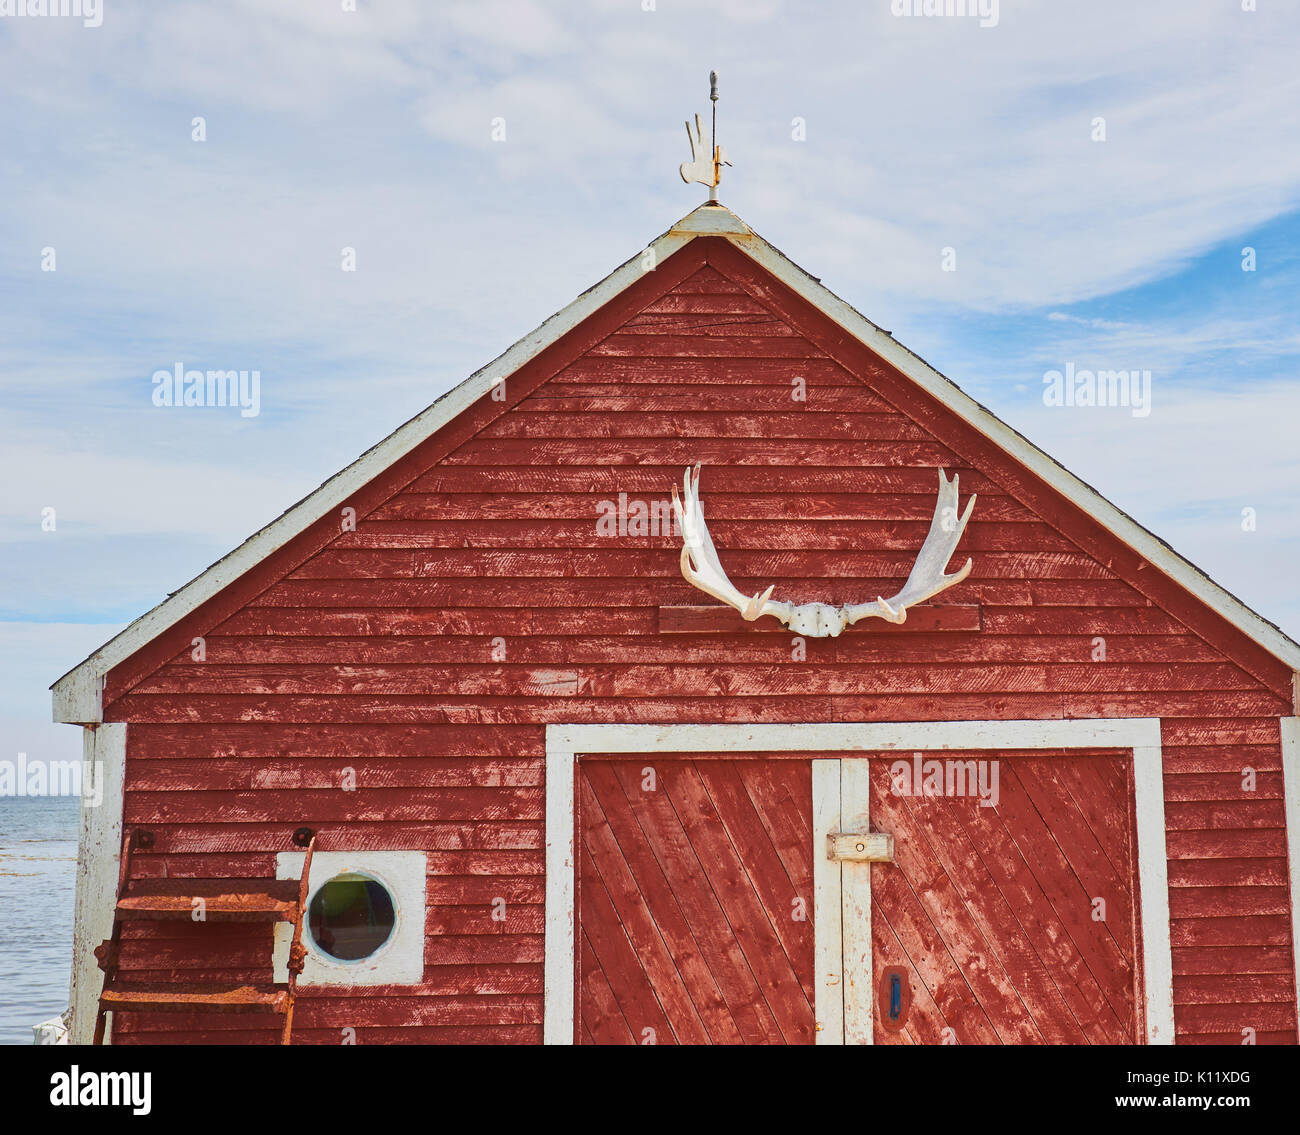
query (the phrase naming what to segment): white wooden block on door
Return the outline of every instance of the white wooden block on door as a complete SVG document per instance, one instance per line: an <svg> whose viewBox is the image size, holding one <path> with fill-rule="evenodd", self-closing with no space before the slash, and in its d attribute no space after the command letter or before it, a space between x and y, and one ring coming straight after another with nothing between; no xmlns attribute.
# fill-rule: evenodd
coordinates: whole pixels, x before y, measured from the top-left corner
<svg viewBox="0 0 1300 1135"><path fill-rule="evenodd" d="M845 862L892 862L894 855L894 842L891 834L879 832L852 832L850 833L835 833L827 837L827 854L829 858Z"/></svg>

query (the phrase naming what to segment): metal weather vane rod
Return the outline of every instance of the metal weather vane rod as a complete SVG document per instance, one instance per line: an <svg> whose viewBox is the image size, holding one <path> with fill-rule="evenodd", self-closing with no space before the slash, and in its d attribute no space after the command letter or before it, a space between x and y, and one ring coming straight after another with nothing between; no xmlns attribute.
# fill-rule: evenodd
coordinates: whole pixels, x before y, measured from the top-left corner
<svg viewBox="0 0 1300 1135"><path fill-rule="evenodd" d="M684 183L697 182L710 187L709 202L718 201L717 189L721 176L721 166L732 164L724 148L716 143L716 129L718 93L718 80L716 70L710 73L710 97L712 104L712 125L709 146L705 145L699 114L694 115L694 130L688 120L686 127L692 155L691 161L680 165L679 170Z"/></svg>
<svg viewBox="0 0 1300 1135"><path fill-rule="evenodd" d="M717 187L720 182L721 174L721 164L719 160L719 148L717 142L717 104L719 95L718 88L718 77L716 71L711 71L709 77L710 81L711 119L711 134L710 139L713 146L713 182L710 194L710 201L717 199Z"/></svg>

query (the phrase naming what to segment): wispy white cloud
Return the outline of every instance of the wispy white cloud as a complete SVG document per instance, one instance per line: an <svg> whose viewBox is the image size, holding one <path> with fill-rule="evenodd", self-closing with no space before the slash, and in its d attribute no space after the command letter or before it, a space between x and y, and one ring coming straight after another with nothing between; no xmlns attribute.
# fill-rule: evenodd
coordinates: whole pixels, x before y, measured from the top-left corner
<svg viewBox="0 0 1300 1135"><path fill-rule="evenodd" d="M1048 313L1046 318L1051 321L1075 324L1095 330L1110 331L1122 331L1131 328L1132 324L1121 321L1108 320L1099 318L1086 318L1062 312L1054 311Z"/></svg>

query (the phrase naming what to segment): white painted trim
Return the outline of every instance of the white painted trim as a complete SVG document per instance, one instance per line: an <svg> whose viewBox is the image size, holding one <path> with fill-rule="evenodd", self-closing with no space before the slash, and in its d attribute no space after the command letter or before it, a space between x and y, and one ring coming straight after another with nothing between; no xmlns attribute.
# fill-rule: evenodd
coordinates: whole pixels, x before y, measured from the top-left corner
<svg viewBox="0 0 1300 1135"><path fill-rule="evenodd" d="M71 1013L69 1043L91 1044L104 976L92 951L112 933L123 833L123 783L126 753L127 723L109 723L83 729L83 759L101 780L103 791L97 808L83 796L79 830L75 893L73 952L69 998Z"/></svg>
<svg viewBox="0 0 1300 1135"><path fill-rule="evenodd" d="M1075 748L1086 747L1127 749L1160 745L1159 718L1118 718L1110 719L983 720L868 723L767 724L709 724L547 725L547 753L603 753L769 751L817 750L830 751Z"/></svg>
<svg viewBox="0 0 1300 1135"><path fill-rule="evenodd" d="M841 891L844 968L843 1006L844 1043L858 1045L874 1043L874 996L871 889L871 862L842 862L842 886ZM870 760L863 758L845 758L839 761L841 801L840 831L864 833L870 831ZM821 855L826 856L825 833L823 829Z"/></svg>
<svg viewBox="0 0 1300 1135"><path fill-rule="evenodd" d="M1173 1044L1175 1039L1172 991L1172 959L1162 752L1159 741L1154 745L1136 745L1132 748L1141 920L1146 1033L1148 1044Z"/></svg>
<svg viewBox="0 0 1300 1135"><path fill-rule="evenodd" d="M53 685L54 720L81 724L102 721L102 679L110 670L332 510L344 506L351 495L490 391L499 378L508 376L642 277L640 252L591 289L353 462L273 522L132 624ZM649 245L658 264L698 235L722 236L1013 457L1091 515L1110 532L1294 670L1300 671L1300 645L1254 612L1177 553L838 297L756 234L726 207L703 205Z"/></svg>
<svg viewBox="0 0 1300 1135"><path fill-rule="evenodd" d="M573 845L575 764L582 754L628 754L654 752L871 751L970 749L1119 749L1133 752L1137 823L1138 871L1143 936L1143 980L1147 1044L1173 1044L1173 998L1160 721L1154 718L940 722L657 725L548 725L546 732L546 929L544 1041L552 1045L573 1043L575 1025L575 862ZM814 848L814 864L826 856L824 846L819 856Z"/></svg>
<svg viewBox="0 0 1300 1135"><path fill-rule="evenodd" d="M323 885L340 874L355 873L372 877L387 889L394 901L395 923L389 938L371 956L350 961L333 958L317 947L306 924L301 937L307 951L298 986L416 985L423 981L426 921L427 857L424 851L404 850L313 852L307 906ZM273 981L283 983L288 981L287 964L293 929L286 921L274 926ZM281 852L277 854L276 877L282 880L300 880L305 852Z"/></svg>
<svg viewBox="0 0 1300 1135"><path fill-rule="evenodd" d="M838 1045L844 1043L844 961L842 917L842 864L829 858L826 852L825 833L839 829L841 821L840 761L836 759L812 760L811 784L812 804L812 841L814 928L814 1008L816 1044Z"/></svg>
<svg viewBox="0 0 1300 1135"><path fill-rule="evenodd" d="M1295 972L1297 995L1296 1000L1298 1017L1300 1014L1300 717L1285 717L1280 720L1285 819L1287 832L1288 868L1290 892L1293 965Z"/></svg>
<svg viewBox="0 0 1300 1135"><path fill-rule="evenodd" d="M546 755L545 828L546 890L544 956L544 1044L572 1044L575 1038L576 922L575 908L576 882L575 826L576 822L576 756L574 752L551 748L551 730L548 726Z"/></svg>

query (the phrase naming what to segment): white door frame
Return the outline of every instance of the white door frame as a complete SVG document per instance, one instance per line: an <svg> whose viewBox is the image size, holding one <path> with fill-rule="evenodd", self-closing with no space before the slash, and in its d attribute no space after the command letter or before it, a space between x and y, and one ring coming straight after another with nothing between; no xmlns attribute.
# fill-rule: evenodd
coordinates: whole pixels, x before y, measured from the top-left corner
<svg viewBox="0 0 1300 1135"><path fill-rule="evenodd" d="M1147 1043L1174 1043L1171 951L1160 720L1156 718L875 723L548 725L546 729L545 853L546 861L544 1043L572 1044L575 1030L576 862L575 848L576 764L581 755L807 751L845 753L887 751L1109 749L1131 751L1133 759ZM869 866L865 864L842 864L826 859L825 836L847 812L852 822L865 822L868 796L861 764L814 761L814 926L817 975L816 1001L817 1043L870 1043L872 1005ZM846 1037L843 1007L846 989L859 1006ZM847 921L856 930L844 941L842 910L852 903L858 916ZM855 882L844 888L841 875L842 867L855 868Z"/></svg>

